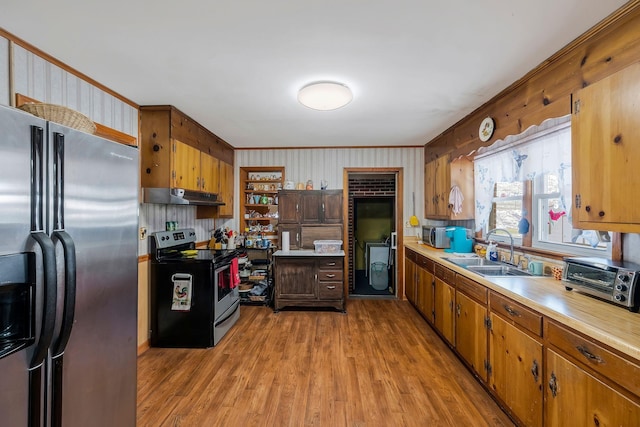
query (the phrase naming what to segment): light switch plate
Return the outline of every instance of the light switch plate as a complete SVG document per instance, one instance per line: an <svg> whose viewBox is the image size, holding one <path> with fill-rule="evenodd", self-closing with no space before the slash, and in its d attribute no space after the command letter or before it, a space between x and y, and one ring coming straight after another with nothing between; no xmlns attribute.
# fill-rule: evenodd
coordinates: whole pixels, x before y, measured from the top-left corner
<svg viewBox="0 0 640 427"><path fill-rule="evenodd" d="M147 234L147 228L145 227L140 227L139 232L139 236L140 240L144 240L146 238Z"/></svg>

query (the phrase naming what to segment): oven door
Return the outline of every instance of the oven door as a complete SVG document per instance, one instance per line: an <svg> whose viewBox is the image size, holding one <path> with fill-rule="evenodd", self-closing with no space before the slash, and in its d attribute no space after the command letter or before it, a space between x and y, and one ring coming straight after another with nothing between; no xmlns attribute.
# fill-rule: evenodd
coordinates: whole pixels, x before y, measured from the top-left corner
<svg viewBox="0 0 640 427"><path fill-rule="evenodd" d="M240 316L240 302L239 297L233 301L231 306L215 320L214 324L213 333L213 342L216 346L222 338L231 328L238 320Z"/></svg>
<svg viewBox="0 0 640 427"><path fill-rule="evenodd" d="M150 314L151 326L150 345L156 347L205 348L213 346L211 329L214 322L214 291L211 286L213 281L211 263L207 262L186 263L182 262L152 262L150 273Z"/></svg>

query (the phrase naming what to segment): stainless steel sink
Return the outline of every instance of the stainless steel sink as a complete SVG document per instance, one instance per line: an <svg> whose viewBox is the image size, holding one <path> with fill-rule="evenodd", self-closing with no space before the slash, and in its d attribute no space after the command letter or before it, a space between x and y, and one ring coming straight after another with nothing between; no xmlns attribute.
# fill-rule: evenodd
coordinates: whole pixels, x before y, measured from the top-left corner
<svg viewBox="0 0 640 427"><path fill-rule="evenodd" d="M470 266L464 267L468 270L479 274L483 276L497 277L512 276L533 276L531 273L525 270L522 270L515 267L503 265L479 265L475 266Z"/></svg>
<svg viewBox="0 0 640 427"><path fill-rule="evenodd" d="M444 257L444 259L457 265L466 268L470 266L502 266L503 264L497 261L491 261L484 258L476 257Z"/></svg>
<svg viewBox="0 0 640 427"><path fill-rule="evenodd" d="M536 277L526 270L518 269L517 267L496 261L491 261L483 258L477 257L466 258L462 257L458 258L454 257L445 257L444 259L468 270L486 277L512 277L517 276Z"/></svg>

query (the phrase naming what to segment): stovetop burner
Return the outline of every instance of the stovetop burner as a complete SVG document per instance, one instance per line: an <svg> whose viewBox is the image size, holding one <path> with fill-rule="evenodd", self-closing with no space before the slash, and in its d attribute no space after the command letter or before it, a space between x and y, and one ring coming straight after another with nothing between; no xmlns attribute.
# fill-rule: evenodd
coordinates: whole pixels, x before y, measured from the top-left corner
<svg viewBox="0 0 640 427"><path fill-rule="evenodd" d="M150 243L150 253L153 261L160 262L212 262L215 264L223 264L228 262L238 254L236 250L222 250L200 249L195 248L196 238L195 229L179 229L181 230L157 232L151 234Z"/></svg>
<svg viewBox="0 0 640 427"><path fill-rule="evenodd" d="M220 250L198 249L188 249L179 251L173 250L163 250L158 257L158 261L195 262L213 262L217 264L238 256L237 250Z"/></svg>

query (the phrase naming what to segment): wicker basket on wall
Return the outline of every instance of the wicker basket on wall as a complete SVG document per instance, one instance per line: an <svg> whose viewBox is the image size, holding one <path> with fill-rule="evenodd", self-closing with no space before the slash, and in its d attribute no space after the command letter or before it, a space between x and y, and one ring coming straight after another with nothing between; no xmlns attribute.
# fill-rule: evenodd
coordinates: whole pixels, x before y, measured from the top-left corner
<svg viewBox="0 0 640 427"><path fill-rule="evenodd" d="M86 116L75 110L59 105L43 103L26 103L18 107L23 110L38 117L72 128L92 134L96 133L96 125Z"/></svg>

